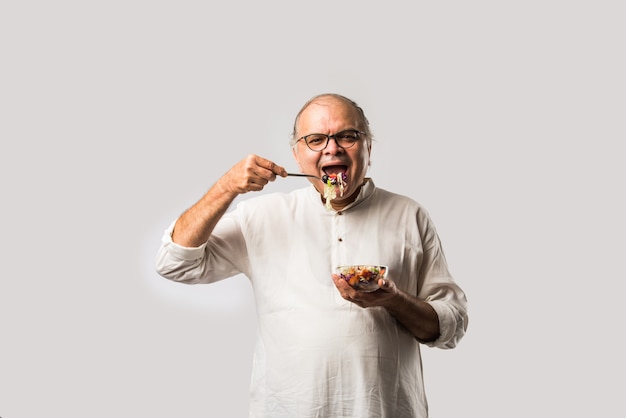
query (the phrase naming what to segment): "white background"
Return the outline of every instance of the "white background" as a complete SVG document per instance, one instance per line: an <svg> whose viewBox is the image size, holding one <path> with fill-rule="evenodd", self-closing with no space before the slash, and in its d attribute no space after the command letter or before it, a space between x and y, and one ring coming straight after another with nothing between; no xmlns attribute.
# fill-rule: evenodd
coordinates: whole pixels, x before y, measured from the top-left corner
<svg viewBox="0 0 626 418"><path fill-rule="evenodd" d="M255 326L254 301L249 283L242 275L212 286L186 286L168 282L154 273L154 259L163 230L178 214L197 200L219 176L248 153L258 153L296 171L288 146L288 136L297 110L311 95L337 91L357 101L365 110L376 136L370 173L379 186L411 196L426 206L437 225L452 272L470 297L469 334L454 351L424 349L425 379L432 417L623 417L623 298L625 234L624 158L626 82L624 11L620 1L455 1L439 2L289 1L49 1L5 1L0 6L1 264L0 279L0 414L3 418L196 417L245 417ZM305 179L289 178L270 184L264 192L287 190L308 184Z"/></svg>

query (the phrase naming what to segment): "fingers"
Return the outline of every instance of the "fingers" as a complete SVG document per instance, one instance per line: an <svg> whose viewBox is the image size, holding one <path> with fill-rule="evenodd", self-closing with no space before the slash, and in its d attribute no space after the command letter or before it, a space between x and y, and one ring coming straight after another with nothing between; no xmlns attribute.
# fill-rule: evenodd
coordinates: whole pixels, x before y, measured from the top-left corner
<svg viewBox="0 0 626 418"><path fill-rule="evenodd" d="M277 175L282 177L286 177L287 173L284 167L278 165L271 161L256 155L250 155L246 160L248 176L253 183L262 185L263 186L270 181L274 181Z"/></svg>
<svg viewBox="0 0 626 418"><path fill-rule="evenodd" d="M277 175L283 177L287 177L287 172L285 168L271 161L261 157L257 156L253 156L255 159L255 164L261 169L258 174L269 181L273 181Z"/></svg>
<svg viewBox="0 0 626 418"><path fill-rule="evenodd" d="M333 273L332 278L342 298L364 308L376 306L383 306L387 301L391 299L396 291L396 286L393 281L386 279L378 279L379 289L373 292L364 292L353 289L348 283L337 275Z"/></svg>
<svg viewBox="0 0 626 418"><path fill-rule="evenodd" d="M229 183L229 187L237 193L241 194L253 191L260 191L271 181L275 180L277 175L282 177L286 177L287 173L284 167L280 166L269 160L253 154L250 154L234 166L229 172L226 179Z"/></svg>

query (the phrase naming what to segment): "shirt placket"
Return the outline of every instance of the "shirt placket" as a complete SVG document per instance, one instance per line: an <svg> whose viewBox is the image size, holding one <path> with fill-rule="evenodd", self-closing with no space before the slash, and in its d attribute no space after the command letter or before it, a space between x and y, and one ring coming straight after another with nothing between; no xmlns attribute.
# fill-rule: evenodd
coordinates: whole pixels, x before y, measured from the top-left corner
<svg viewBox="0 0 626 418"><path fill-rule="evenodd" d="M332 255L331 257L333 269L346 263L346 252L345 233L346 229L345 224L345 216L342 211L338 211L333 215L331 233L331 245Z"/></svg>

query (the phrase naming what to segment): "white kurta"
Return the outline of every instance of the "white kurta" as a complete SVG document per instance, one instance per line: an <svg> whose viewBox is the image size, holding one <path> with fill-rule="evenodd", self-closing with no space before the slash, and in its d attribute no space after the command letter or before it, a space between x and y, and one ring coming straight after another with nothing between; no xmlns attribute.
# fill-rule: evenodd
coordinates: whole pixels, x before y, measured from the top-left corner
<svg viewBox="0 0 626 418"><path fill-rule="evenodd" d="M380 264L388 266L387 277L395 282L399 288L431 304L439 316L441 335L431 346L452 349L464 334L467 323L466 298L451 276L437 234L426 211L411 199L376 188L371 178L352 205L339 212L326 210L318 193L312 186L287 193L268 194L241 202L221 219L208 242L199 248L184 248L171 241L172 226L166 231L157 259L157 271L166 278L186 283L210 283L242 273L250 279L254 289L258 318L258 333L251 384L251 417L375 417L380 418L427 417L427 406L422 377L420 343L383 308L361 308L341 298L331 278L335 268L343 264Z"/></svg>

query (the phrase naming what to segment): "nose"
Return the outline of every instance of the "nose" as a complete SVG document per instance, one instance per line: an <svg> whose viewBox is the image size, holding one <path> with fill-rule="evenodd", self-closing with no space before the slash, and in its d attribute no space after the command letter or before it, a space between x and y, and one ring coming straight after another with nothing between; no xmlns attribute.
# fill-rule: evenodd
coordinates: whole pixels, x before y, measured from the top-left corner
<svg viewBox="0 0 626 418"><path fill-rule="evenodd" d="M338 143L335 137L331 136L329 139L328 143L324 151L327 154L332 154L332 155L343 152L344 151L342 147L338 145Z"/></svg>

